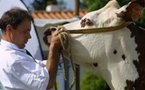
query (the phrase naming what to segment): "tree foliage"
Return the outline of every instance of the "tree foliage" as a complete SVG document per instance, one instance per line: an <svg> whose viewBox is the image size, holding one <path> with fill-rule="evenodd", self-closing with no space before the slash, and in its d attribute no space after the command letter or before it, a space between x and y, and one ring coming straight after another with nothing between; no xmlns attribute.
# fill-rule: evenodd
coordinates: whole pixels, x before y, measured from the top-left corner
<svg viewBox="0 0 145 90"><path fill-rule="evenodd" d="M102 0L84 0L84 4L88 10L89 11L93 11L98 9L104 6L109 0L103 0L103 3Z"/></svg>
<svg viewBox="0 0 145 90"><path fill-rule="evenodd" d="M81 84L81 90L110 90L108 86L105 81L101 78L97 76L96 75L89 72L87 72L84 76L82 81Z"/></svg>

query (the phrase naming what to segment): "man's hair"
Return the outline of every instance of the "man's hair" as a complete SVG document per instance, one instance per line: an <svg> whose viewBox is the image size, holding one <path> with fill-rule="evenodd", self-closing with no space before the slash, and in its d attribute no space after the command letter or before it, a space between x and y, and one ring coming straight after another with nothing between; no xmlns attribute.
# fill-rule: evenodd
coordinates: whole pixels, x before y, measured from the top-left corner
<svg viewBox="0 0 145 90"><path fill-rule="evenodd" d="M11 25L15 30L19 24L20 25L25 19L31 20L29 21L33 20L32 15L31 17L30 13L27 12L27 11L17 7L16 7L14 8L13 8L5 12L2 16L0 20L0 29L1 27L2 31L5 31L7 25Z"/></svg>

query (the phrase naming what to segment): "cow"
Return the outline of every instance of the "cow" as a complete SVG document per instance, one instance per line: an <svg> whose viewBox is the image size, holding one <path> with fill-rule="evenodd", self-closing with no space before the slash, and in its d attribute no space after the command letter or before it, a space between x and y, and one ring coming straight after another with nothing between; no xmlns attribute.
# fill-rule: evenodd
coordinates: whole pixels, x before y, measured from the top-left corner
<svg viewBox="0 0 145 90"><path fill-rule="evenodd" d="M102 76L103 78L107 83L111 89L112 90L145 90L145 29L142 28L135 24L133 21L137 20L141 15L142 10L143 12L143 8L145 5L145 1L143 0L134 0L125 5L121 7L120 6L116 0L110 0L104 7L98 10L87 13L83 18L78 21L62 25L67 33L70 33L69 43L67 49L66 47L64 51L62 51L66 57L70 60L71 59L73 63L79 64L79 65L87 68L91 71L96 73L98 75ZM96 31L92 33L90 32L95 29L98 29L98 32ZM77 30L78 32L82 31L82 33L75 33L72 31L76 31ZM87 33L84 31L87 30Z"/></svg>

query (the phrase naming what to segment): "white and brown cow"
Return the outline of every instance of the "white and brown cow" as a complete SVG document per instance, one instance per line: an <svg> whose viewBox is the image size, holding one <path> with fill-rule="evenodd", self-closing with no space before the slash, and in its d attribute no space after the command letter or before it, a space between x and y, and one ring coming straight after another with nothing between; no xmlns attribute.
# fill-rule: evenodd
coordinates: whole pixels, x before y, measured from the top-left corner
<svg viewBox="0 0 145 90"><path fill-rule="evenodd" d="M71 34L70 43L69 43L71 59L73 60L73 63L75 63L85 67L94 72L98 75L102 76L106 82L107 82L111 89L112 90L145 90L145 30L136 25L132 22L130 25L123 27L119 30L107 32L94 33L88 34ZM91 12L87 14L80 20L76 22L70 23L62 26L67 30L73 29L96 28L109 27L122 25L120 24L128 22L138 19L138 17L140 17L142 9L143 9L144 5L145 4L143 0L133 1L122 7L121 8L116 0L111 0L106 6L96 11Z"/></svg>

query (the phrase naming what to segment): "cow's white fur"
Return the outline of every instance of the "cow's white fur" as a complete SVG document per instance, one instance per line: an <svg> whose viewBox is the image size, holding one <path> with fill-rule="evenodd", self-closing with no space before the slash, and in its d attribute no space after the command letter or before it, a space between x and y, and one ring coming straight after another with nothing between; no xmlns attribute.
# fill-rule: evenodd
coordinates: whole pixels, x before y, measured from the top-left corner
<svg viewBox="0 0 145 90"><path fill-rule="evenodd" d="M138 78L138 74L136 69L133 63L133 60L138 60L138 56L139 56L135 50L137 46L134 39L130 37L131 33L128 29L128 28L125 27L120 30L109 32L102 33L86 34L76 34L72 35L72 37L70 41L70 45L71 55L73 62L81 65L88 68L90 70L97 73L97 74L102 76L106 81L112 90L124 90L125 86L127 86L126 84L126 80L129 80L134 81ZM120 24L125 22L120 18L116 16L116 13L118 13L125 9L126 6L125 6L121 8L120 7L116 1L117 0L112 0L104 7L103 8L93 12L91 12L84 16L82 19L87 18L91 20L94 24L93 26L86 26L83 28L98 27L106 27L119 25ZM82 28L80 24L81 19L80 21L75 22L64 25L65 29L78 29ZM122 58L123 53L127 59L123 60ZM93 63L98 63L98 67L93 66ZM113 54L114 49L115 51L116 49L117 53L118 54Z"/></svg>

